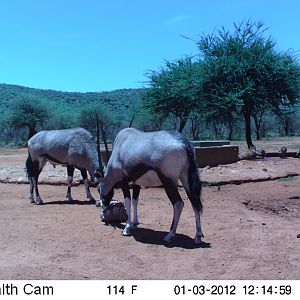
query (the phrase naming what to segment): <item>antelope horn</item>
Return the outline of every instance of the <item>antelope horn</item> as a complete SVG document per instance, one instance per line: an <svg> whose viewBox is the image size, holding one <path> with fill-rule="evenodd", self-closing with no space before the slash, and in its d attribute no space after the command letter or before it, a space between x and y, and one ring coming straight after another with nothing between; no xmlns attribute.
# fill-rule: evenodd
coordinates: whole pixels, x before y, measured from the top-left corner
<svg viewBox="0 0 300 300"><path fill-rule="evenodd" d="M100 137L99 122L99 118L97 113L95 113L96 115L96 120L97 136L97 150L99 166L99 169L102 174L100 175L104 176L104 172L102 164L101 156L100 145Z"/></svg>
<svg viewBox="0 0 300 300"><path fill-rule="evenodd" d="M109 154L109 152L106 138L106 134L104 130L103 126L101 126L101 130L102 134L105 147L106 153L106 164L107 166L110 157Z"/></svg>
<svg viewBox="0 0 300 300"><path fill-rule="evenodd" d="M135 112L132 117L130 122L129 127L131 127L134 119L135 117Z"/></svg>

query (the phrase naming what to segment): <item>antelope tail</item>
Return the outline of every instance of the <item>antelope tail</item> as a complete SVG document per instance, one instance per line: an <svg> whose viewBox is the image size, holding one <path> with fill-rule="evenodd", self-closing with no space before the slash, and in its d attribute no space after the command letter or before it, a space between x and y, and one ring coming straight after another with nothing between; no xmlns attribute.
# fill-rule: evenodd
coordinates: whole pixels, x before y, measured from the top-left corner
<svg viewBox="0 0 300 300"><path fill-rule="evenodd" d="M190 142L186 141L185 146L186 144L186 149L189 160L189 164L188 177L190 192L192 205L198 210L202 213L203 207L201 200L201 196L202 184L200 180L199 174L194 154L194 150L193 146Z"/></svg>
<svg viewBox="0 0 300 300"><path fill-rule="evenodd" d="M33 177L33 162L29 152L28 150L28 156L26 162L26 167L27 177L29 178Z"/></svg>

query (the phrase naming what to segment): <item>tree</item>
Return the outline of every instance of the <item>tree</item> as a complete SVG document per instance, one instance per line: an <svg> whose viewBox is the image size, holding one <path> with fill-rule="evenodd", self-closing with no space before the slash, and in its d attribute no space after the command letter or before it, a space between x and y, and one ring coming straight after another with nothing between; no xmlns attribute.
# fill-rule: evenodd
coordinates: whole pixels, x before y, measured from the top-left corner
<svg viewBox="0 0 300 300"><path fill-rule="evenodd" d="M267 111L267 108L259 108L257 111L254 107L252 113L252 114L255 126L256 140L260 140L261 138L260 130L261 126L262 125L263 117Z"/></svg>
<svg viewBox="0 0 300 300"><path fill-rule="evenodd" d="M108 150L107 139L109 131L113 124L114 123L108 112L101 108L96 104L91 104L86 106L80 111L78 119L79 125L91 132L93 136L98 138L97 133L97 118L99 121L99 125L100 133L101 135L105 146L107 158L106 156L106 162L107 164L109 158L108 155Z"/></svg>
<svg viewBox="0 0 300 300"><path fill-rule="evenodd" d="M17 129L28 128L28 140L37 132L37 126L42 126L46 121L49 117L49 113L46 105L43 101L36 98L32 96L23 95L22 98L13 101L10 106L9 109L8 119L7 120L11 127Z"/></svg>
<svg viewBox="0 0 300 300"><path fill-rule="evenodd" d="M164 119L161 117L154 114L150 113L150 111L145 109L140 109L142 110L137 111L135 115L136 116L133 124L134 126L132 127L136 127L139 128L144 131L154 131L161 130L163 127Z"/></svg>
<svg viewBox="0 0 300 300"><path fill-rule="evenodd" d="M174 62L166 61L164 66L158 71L150 71L147 75L150 81L149 80L150 89L148 89L144 100L145 107L155 114L164 119L170 116L172 116L179 120L179 131L182 132L187 122L190 113L195 108L196 96L196 91L198 86L195 82L198 70L196 61L195 63L191 57L185 57Z"/></svg>
<svg viewBox="0 0 300 300"><path fill-rule="evenodd" d="M277 113L294 105L297 101L299 97L299 93L300 65L295 55L290 52L278 52L275 48L275 42L269 37L263 37L266 29L261 22L256 22L244 21L239 24L234 24L234 32L232 33L223 28L210 35L203 35L197 43L202 57L204 72L203 71L202 95L206 95L207 105L213 112L219 112L218 116L222 115L221 111L223 110L223 115L231 118L230 111L240 113L244 116L246 141L249 148L254 147L251 135L251 117L260 113L267 109Z"/></svg>
<svg viewBox="0 0 300 300"><path fill-rule="evenodd" d="M204 125L203 127L204 120L204 116L196 112L192 112L189 119L190 123L190 135L194 141L199 139L200 132L202 128L203 129Z"/></svg>
<svg viewBox="0 0 300 300"><path fill-rule="evenodd" d="M280 114L277 116L281 126L282 127L283 135L286 136L293 134L295 130L295 123L296 118L295 111L288 111L290 112L285 112Z"/></svg>

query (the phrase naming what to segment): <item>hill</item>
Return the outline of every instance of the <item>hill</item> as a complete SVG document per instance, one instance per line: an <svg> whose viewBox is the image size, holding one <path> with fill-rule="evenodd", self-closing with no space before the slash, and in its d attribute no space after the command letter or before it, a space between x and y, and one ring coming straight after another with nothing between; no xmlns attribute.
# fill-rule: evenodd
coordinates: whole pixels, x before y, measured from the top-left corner
<svg viewBox="0 0 300 300"><path fill-rule="evenodd" d="M65 92L53 90L47 90L31 88L17 85L4 84L0 84L0 113L3 113L9 106L12 101L17 100L23 97L30 97L37 98L46 102L50 105L54 105L56 107L66 107L67 109L74 108L82 108L84 104L97 103L110 111L117 113L123 113L131 109L140 103L144 89L123 89L107 92L89 92L85 93L75 92Z"/></svg>
<svg viewBox="0 0 300 300"><path fill-rule="evenodd" d="M58 129L82 126L93 132L95 126L91 123L90 115L85 115L85 124L82 118L82 110L91 106L99 108L104 113L103 117L111 120L110 126L108 134L108 138L112 139L120 128L128 126L133 114L138 111L141 106L144 89L123 89L106 92L89 92L85 93L75 92L65 92L53 90L47 90L32 88L16 85L4 84L0 84L0 126L2 129L0 132L0 144L18 144L23 145L27 141L28 133L28 128L22 128L18 130L12 128L8 121L11 115L11 107L19 100L27 100L42 104L47 109L49 117L42 127L38 127L37 130L50 129Z"/></svg>

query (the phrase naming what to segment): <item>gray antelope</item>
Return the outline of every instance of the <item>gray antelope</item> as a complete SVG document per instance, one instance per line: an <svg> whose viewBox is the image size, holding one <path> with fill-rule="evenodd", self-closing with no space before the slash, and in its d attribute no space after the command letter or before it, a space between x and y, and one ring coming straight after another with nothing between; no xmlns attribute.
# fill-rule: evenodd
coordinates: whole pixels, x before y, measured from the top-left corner
<svg viewBox="0 0 300 300"><path fill-rule="evenodd" d="M107 165L104 178L100 188L101 199L103 208L109 205L110 201L113 197L115 187L121 187L124 195L125 206L128 216L125 227L122 233L126 236L131 234L130 230L139 224L137 211L138 199L141 186L144 187L164 186L166 193L173 206L173 219L170 231L164 238L165 242L170 242L175 235L177 227L184 204L177 187L178 180L180 180L191 202L194 211L196 223L196 233L194 242L199 245L203 236L201 228L200 215L202 209L202 205L200 197L201 191L201 184L194 156L194 149L191 143L184 138L180 133L173 131L142 132L133 128L126 128L119 132L114 142L112 154ZM133 195L132 200L128 183L133 183ZM131 221L131 206L133 206L133 224Z"/></svg>
<svg viewBox="0 0 300 300"><path fill-rule="evenodd" d="M32 203L43 204L43 201L38 190L38 179L41 172L47 161L54 165L59 164L67 167L68 179L68 188L66 197L68 201L72 201L71 189L73 178L74 169L76 168L80 170L83 178L87 197L89 200L94 202L95 200L90 192L88 183L87 172L89 172L93 181L99 186L99 178L103 176L102 166L100 157L97 153L96 145L90 132L82 128L74 128L72 129L42 131L33 136L28 142L28 157L26 163L27 174L30 182L30 188L29 197ZM36 198L34 201L34 191L35 190Z"/></svg>

